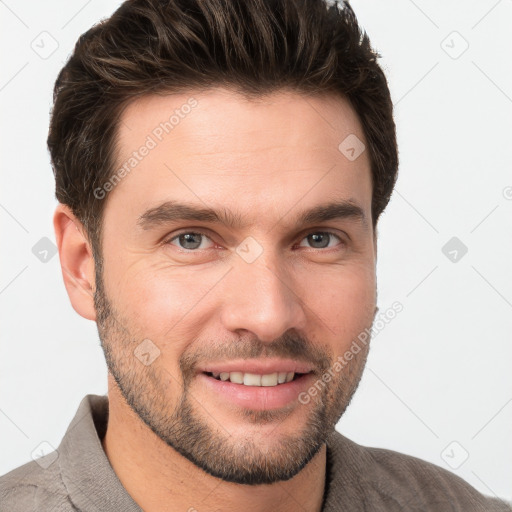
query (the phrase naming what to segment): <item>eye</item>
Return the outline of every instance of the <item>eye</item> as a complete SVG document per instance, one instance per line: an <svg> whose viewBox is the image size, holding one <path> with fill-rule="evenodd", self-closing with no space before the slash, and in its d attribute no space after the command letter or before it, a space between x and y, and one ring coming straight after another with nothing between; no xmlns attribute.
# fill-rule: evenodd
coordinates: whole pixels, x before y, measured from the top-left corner
<svg viewBox="0 0 512 512"><path fill-rule="evenodd" d="M196 252L199 250L206 250L212 247L205 246L206 240L212 241L206 234L196 231L187 231L176 234L165 243L173 245L185 251ZM341 237L335 233L318 231L310 233L301 240L306 241L311 245L313 249L324 249L337 246L331 243L337 239L340 243L336 245L344 246L346 244ZM303 246L302 241L298 246Z"/></svg>
<svg viewBox="0 0 512 512"><path fill-rule="evenodd" d="M176 245L180 248L190 251L194 251L197 249L208 249L208 247L204 247L203 242L205 239L210 240L204 233L198 232L183 232L176 235L170 239L165 243ZM176 240L179 245L172 243Z"/></svg>
<svg viewBox="0 0 512 512"><path fill-rule="evenodd" d="M344 242L341 237L331 232L312 232L302 239L307 241L312 244L314 249L322 249L330 247L334 247L336 245L330 245L330 242L333 241L333 236L342 243L338 245L344 245ZM299 246L303 246L300 243Z"/></svg>

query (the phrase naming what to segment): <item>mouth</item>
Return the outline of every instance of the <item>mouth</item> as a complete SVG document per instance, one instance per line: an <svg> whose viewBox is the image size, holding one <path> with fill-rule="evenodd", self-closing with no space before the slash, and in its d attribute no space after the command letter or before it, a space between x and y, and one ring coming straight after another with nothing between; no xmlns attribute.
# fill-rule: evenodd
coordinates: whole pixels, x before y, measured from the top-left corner
<svg viewBox="0 0 512 512"><path fill-rule="evenodd" d="M231 372L203 372L206 376L220 381L247 386L262 387L273 387L295 381L307 375L307 373L291 372L275 372L267 374L260 374L237 371L233 371Z"/></svg>
<svg viewBox="0 0 512 512"><path fill-rule="evenodd" d="M197 375L198 381L209 397L208 402L216 407L223 407L227 405L233 407L254 410L275 410L285 407L289 408L301 404L298 400L300 393L306 391L313 383L315 376L313 366L290 360L279 360L243 360L213 363L200 369Z"/></svg>

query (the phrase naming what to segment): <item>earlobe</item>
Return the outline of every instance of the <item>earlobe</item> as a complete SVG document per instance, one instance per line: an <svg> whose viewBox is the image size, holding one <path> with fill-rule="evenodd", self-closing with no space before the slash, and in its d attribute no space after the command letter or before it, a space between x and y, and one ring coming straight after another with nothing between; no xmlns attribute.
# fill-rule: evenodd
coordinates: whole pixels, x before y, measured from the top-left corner
<svg viewBox="0 0 512 512"><path fill-rule="evenodd" d="M82 224L74 215L68 206L59 203L56 209L53 221L64 283L73 308L83 317L90 320L96 320L96 314L94 306L95 269L91 246Z"/></svg>

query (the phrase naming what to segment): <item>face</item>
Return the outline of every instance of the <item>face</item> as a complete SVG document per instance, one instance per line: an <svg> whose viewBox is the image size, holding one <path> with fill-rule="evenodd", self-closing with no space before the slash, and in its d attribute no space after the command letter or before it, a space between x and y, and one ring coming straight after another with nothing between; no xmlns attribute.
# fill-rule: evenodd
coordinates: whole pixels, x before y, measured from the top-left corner
<svg viewBox="0 0 512 512"><path fill-rule="evenodd" d="M376 308L375 244L371 218L372 181L367 150L354 159L353 151L340 152L339 145L349 136L366 143L358 118L347 102L339 97L309 97L283 91L252 102L222 88L196 94L146 97L135 101L123 113L118 139L118 178L108 184L102 231L103 270L97 279L95 298L98 327L109 370L128 404L158 437L205 471L224 480L244 484L270 483L291 478L317 453L347 406L359 382L368 351L368 343L346 361L343 356L361 332L371 328Z"/></svg>

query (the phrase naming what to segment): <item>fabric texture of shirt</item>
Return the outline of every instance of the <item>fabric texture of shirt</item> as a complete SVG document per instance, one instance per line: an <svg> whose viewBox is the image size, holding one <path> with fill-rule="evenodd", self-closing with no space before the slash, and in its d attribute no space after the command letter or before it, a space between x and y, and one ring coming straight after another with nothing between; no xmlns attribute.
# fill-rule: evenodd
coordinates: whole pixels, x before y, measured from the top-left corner
<svg viewBox="0 0 512 512"><path fill-rule="evenodd" d="M512 507L500 499L484 496L455 474L428 462L390 450L366 447L356 444L336 431L330 435L327 444L326 482L322 512L378 512L382 511L403 512L512 512ZM108 423L108 397L90 394L84 397L57 450L19 467L0 477L0 512L59 512L84 511L141 512L141 508L136 504L123 486L111 466L101 444Z"/></svg>

